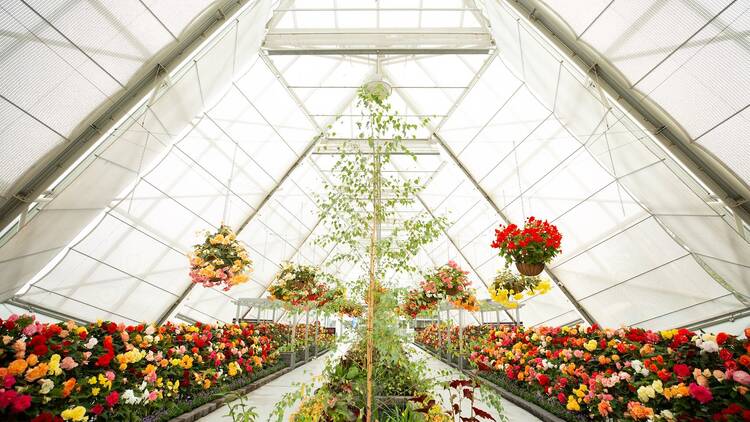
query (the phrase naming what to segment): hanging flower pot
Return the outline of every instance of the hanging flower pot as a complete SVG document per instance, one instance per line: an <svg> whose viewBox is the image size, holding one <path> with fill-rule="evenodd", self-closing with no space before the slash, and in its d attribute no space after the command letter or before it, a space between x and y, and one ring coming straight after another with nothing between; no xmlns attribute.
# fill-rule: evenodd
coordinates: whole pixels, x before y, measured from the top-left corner
<svg viewBox="0 0 750 422"><path fill-rule="evenodd" d="M561 242L562 236L555 225L550 224L545 220L540 220L533 217L529 217L522 228L512 223L495 230L496 239L492 242L491 247L499 249L498 254L506 260L506 267L515 262L520 273L527 276L534 276L540 274L544 268L545 263L549 262L561 252Z"/></svg>
<svg viewBox="0 0 750 422"><path fill-rule="evenodd" d="M236 238L236 234L227 226L222 224L216 233L207 232L204 243L194 246L193 252L189 255L191 267L190 276L192 282L207 287L224 286L223 290L227 291L233 286L247 282L251 271L252 262L248 257L246 249Z"/></svg>
<svg viewBox="0 0 750 422"><path fill-rule="evenodd" d="M516 308L522 299L544 294L551 290L551 284L547 281L537 276L515 275L508 269L497 270L499 272L488 289L492 299L507 308Z"/></svg>
<svg viewBox="0 0 750 422"><path fill-rule="evenodd" d="M544 270L545 264L543 263L530 263L516 262L516 267L520 274L527 276L536 276L540 274Z"/></svg>

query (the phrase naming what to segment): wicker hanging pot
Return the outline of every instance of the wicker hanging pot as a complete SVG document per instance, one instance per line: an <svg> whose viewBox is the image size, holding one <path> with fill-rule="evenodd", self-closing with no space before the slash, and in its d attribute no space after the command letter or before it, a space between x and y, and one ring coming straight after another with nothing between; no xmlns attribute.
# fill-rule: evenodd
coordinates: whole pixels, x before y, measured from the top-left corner
<svg viewBox="0 0 750 422"><path fill-rule="evenodd" d="M540 274L544 270L545 264L543 263L530 263L516 262L516 267L520 274L527 276L536 276Z"/></svg>

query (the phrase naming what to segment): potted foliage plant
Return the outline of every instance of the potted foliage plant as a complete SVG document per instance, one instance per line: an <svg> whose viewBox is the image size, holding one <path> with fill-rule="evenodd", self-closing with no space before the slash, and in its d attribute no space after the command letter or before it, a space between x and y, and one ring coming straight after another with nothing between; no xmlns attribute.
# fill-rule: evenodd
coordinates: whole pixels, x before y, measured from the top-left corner
<svg viewBox="0 0 750 422"><path fill-rule="evenodd" d="M496 238L492 243L491 247L499 249L499 253L506 261L506 267L515 262L516 267L521 274L528 276L536 276L542 272L546 263L550 262L553 258L561 252L561 242L562 236L555 225L549 223L545 220L540 220L532 216L527 219L522 228L512 223L495 230Z"/></svg>

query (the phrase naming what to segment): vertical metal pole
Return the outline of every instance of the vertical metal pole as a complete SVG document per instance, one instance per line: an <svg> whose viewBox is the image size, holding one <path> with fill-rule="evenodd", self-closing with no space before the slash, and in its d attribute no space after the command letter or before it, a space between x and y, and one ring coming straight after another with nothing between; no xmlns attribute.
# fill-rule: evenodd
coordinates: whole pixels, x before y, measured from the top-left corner
<svg viewBox="0 0 750 422"><path fill-rule="evenodd" d="M484 311L482 310L480 310L480 324L483 325L484 325Z"/></svg>
<svg viewBox="0 0 750 422"><path fill-rule="evenodd" d="M309 309L306 309L305 316L305 361L307 362L309 359Z"/></svg>
<svg viewBox="0 0 750 422"><path fill-rule="evenodd" d="M464 313L464 309L459 309L459 355L458 362L459 370L463 370L463 335Z"/></svg>
<svg viewBox="0 0 750 422"><path fill-rule="evenodd" d="M236 303L236 312L235 323L239 324L240 314L241 313L240 306L240 301L238 300L234 303Z"/></svg>
<svg viewBox="0 0 750 422"><path fill-rule="evenodd" d="M290 312L292 319L292 324L290 344L291 346L290 348L292 353L291 356L291 368L294 368L296 364L296 358L297 354L296 345L296 325L297 319L296 321L295 315Z"/></svg>
<svg viewBox="0 0 750 422"><path fill-rule="evenodd" d="M516 321L516 326L520 326L521 325L520 314L520 307L516 307L515 309Z"/></svg>
<svg viewBox="0 0 750 422"><path fill-rule="evenodd" d="M276 309L275 305L272 309L272 321L275 322L276 320Z"/></svg>
<svg viewBox="0 0 750 422"><path fill-rule="evenodd" d="M500 320L499 314L500 316L500 314L498 309L496 308L495 312L496 314L496 322L499 326Z"/></svg>
<svg viewBox="0 0 750 422"><path fill-rule="evenodd" d="M451 330L452 322L450 314L450 309L446 307L446 314L447 314L446 318L447 324L446 328L447 336L445 354L447 362L450 363L451 359L450 351L449 350L451 346Z"/></svg>
<svg viewBox="0 0 750 422"><path fill-rule="evenodd" d="M262 308L263 307L259 306L257 308L257 313L256 324L260 324L261 320L261 316Z"/></svg>

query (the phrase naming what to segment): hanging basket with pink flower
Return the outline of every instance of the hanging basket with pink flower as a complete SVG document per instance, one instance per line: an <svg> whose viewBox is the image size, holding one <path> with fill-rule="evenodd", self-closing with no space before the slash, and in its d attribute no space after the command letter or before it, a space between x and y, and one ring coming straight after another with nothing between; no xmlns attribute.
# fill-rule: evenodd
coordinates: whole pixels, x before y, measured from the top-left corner
<svg viewBox="0 0 750 422"><path fill-rule="evenodd" d="M499 249L499 255L506 260L506 267L514 262L519 272L526 276L536 276L542 272L546 263L548 263L561 252L561 242L562 236L555 225L549 223L545 220L540 220L532 216L527 219L522 228L512 223L495 230L496 239L492 242L491 247Z"/></svg>
<svg viewBox="0 0 750 422"><path fill-rule="evenodd" d="M234 286L247 282L252 271L252 263L243 244L238 240L233 230L227 226L222 224L216 232L206 232L204 242L194 246L194 250L189 254L191 269L189 274L192 282L207 287L214 287L223 286L223 290L227 291Z"/></svg>

